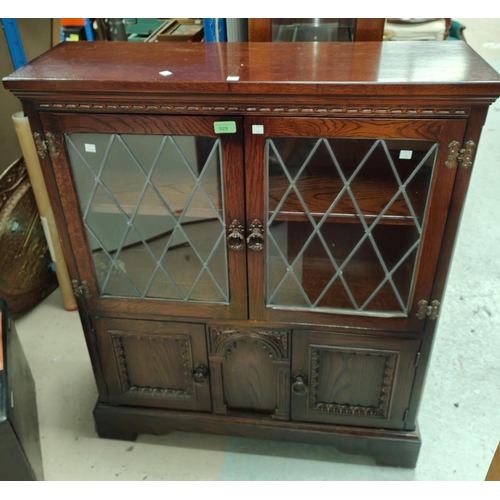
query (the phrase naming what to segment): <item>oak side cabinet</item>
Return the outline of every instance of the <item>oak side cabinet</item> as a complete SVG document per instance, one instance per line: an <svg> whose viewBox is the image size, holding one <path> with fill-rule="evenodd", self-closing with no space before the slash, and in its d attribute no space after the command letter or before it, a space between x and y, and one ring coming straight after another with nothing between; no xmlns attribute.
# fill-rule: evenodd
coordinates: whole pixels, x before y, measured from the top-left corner
<svg viewBox="0 0 500 500"><path fill-rule="evenodd" d="M463 42L147 44L86 42L61 44L3 80L4 86L18 96L30 121L71 276L99 392L94 415L99 436L132 440L140 433L162 434L180 430L330 444L345 452L371 455L381 464L415 467L421 442L416 420L460 216L488 106L500 96L500 76Z"/></svg>

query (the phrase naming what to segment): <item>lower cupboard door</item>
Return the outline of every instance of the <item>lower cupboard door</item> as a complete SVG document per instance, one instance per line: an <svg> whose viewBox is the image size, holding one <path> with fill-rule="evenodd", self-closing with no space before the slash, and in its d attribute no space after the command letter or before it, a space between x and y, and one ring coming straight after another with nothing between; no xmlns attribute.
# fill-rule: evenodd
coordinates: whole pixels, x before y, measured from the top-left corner
<svg viewBox="0 0 500 500"><path fill-rule="evenodd" d="M262 328L241 328L208 326L210 374L213 408L215 414L245 415L264 419L289 420L290 416L290 353L289 331L266 329Z"/></svg>
<svg viewBox="0 0 500 500"><path fill-rule="evenodd" d="M99 350L111 403L129 405L211 412L210 385L208 379L208 371L204 325L156 321L126 320L94 318L93 322L96 330Z"/></svg>
<svg viewBox="0 0 500 500"><path fill-rule="evenodd" d="M354 335L294 330L293 335L291 401L291 420L392 429L403 429L410 399L420 341L370 335Z"/></svg>

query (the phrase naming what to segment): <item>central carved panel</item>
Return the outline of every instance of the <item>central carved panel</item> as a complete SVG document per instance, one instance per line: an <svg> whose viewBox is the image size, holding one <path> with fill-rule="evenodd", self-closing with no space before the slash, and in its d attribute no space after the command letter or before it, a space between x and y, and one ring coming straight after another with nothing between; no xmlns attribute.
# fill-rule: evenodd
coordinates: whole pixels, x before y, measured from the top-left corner
<svg viewBox="0 0 500 500"><path fill-rule="evenodd" d="M234 412L257 413L277 419L289 420L289 375L290 371L289 350L289 332L283 331L248 329L238 329L209 327L211 383L214 413L224 414L230 411Z"/></svg>

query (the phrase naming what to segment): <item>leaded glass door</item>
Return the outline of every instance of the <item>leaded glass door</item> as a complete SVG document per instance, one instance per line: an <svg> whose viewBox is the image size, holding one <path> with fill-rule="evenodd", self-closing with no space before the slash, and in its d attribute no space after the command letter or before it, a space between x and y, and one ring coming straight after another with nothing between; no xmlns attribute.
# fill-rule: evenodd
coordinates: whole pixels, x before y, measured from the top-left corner
<svg viewBox="0 0 500 500"><path fill-rule="evenodd" d="M45 132L53 134L60 155L51 157L81 281L89 282L90 292L85 299L92 310L101 311L240 318L247 318L246 293L246 253L231 250L226 242L228 228L233 220L244 220L241 120L236 119L236 133L217 135L214 130L215 117L113 116L47 114L43 118ZM79 199L79 208L72 205L70 199Z"/></svg>
<svg viewBox="0 0 500 500"><path fill-rule="evenodd" d="M353 120L250 118L246 124L247 163L254 161L252 173L247 171L247 186L252 178L261 177L265 180L260 189L252 189L252 198L247 193L247 225L256 219L262 226L262 249L248 253L249 267L260 271L249 277L250 296L255 298L250 304L250 316L255 319L280 320L328 324L337 321L332 315L342 315L342 325L421 330L424 322L416 317L418 300L429 299L443 231L456 169L446 166L449 144L455 140L461 142L466 121L422 120ZM433 218L428 217L432 205Z"/></svg>

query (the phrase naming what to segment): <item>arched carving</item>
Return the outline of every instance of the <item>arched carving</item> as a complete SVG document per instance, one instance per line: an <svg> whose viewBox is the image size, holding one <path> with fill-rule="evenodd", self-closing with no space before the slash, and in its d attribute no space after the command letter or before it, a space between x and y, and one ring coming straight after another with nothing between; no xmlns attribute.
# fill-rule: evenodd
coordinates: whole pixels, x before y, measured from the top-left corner
<svg viewBox="0 0 500 500"><path fill-rule="evenodd" d="M247 330L229 329L209 327L211 354L225 357L231 354L231 347L235 347L239 342L244 343L253 343L259 345L268 352L270 357L274 360L284 360L289 358L288 351L288 338L289 332L283 331L257 330Z"/></svg>

